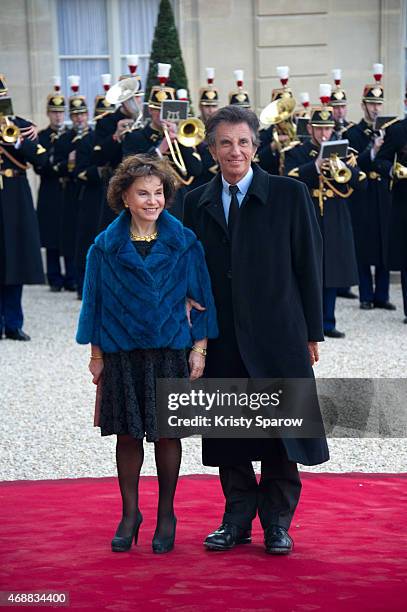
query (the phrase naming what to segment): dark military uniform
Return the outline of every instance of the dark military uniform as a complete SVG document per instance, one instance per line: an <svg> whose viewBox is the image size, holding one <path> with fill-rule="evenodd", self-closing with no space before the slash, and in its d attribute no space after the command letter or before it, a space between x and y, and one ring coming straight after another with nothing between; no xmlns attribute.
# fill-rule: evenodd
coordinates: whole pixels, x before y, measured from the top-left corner
<svg viewBox="0 0 407 612"><path fill-rule="evenodd" d="M350 202L359 276L359 295L361 303L382 304L387 303L389 299L389 274L387 266L388 230L391 199L389 189L389 177L382 177L375 169L375 164L371 154L375 136L372 128L363 118L357 125L353 125L342 135L349 140L351 146L359 152L358 159L358 166L367 174L367 190L355 192L351 197ZM375 265L375 288L373 288L373 280L371 270L371 265Z"/></svg>
<svg viewBox="0 0 407 612"><path fill-rule="evenodd" d="M307 186L313 200L323 239L324 252L323 257L324 315L324 329L326 333L335 329L335 318L334 313L335 307L336 289L340 287L357 284L358 278L356 259L350 214L347 199L353 191L365 187L366 182L364 174L360 172L353 155L350 160L351 180L345 184L339 184L331 180L325 180L322 174L318 173L315 162L319 153L319 147L311 141L295 146L291 150L287 151L285 157L285 169L287 174L304 182Z"/></svg>
<svg viewBox="0 0 407 612"><path fill-rule="evenodd" d="M209 148L206 142L202 142L195 148L201 157L202 167L202 171L200 175L195 178L191 186L192 189L207 183L219 172L219 167L217 163L213 158L209 150Z"/></svg>
<svg viewBox="0 0 407 612"><path fill-rule="evenodd" d="M102 173L103 193L101 201L100 214L98 222L98 228L100 232L104 229L116 218L116 214L108 205L106 197L108 183L114 171L121 161L123 156L121 143L113 139L113 136L116 131L117 125L120 120L125 119L131 120L122 113L120 106L114 113L109 112L97 119L95 128L93 149L91 161L92 165L103 169Z"/></svg>
<svg viewBox="0 0 407 612"><path fill-rule="evenodd" d="M60 251L63 256L74 259L75 255L79 204L78 200L79 188L75 173L75 169L76 163L71 165L68 161L69 154L73 151L77 151L80 145L81 139L88 130L79 133L74 129L70 129L63 134L55 143L55 148L54 169L58 176L62 181L63 192L61 218L60 237ZM65 285L67 289L72 290L76 288L77 276L77 271L75 267L75 282L70 286Z"/></svg>
<svg viewBox="0 0 407 612"><path fill-rule="evenodd" d="M35 167L35 171L40 175L41 181L38 196L37 212L42 246L46 248L47 270L47 277L49 285L53 288L59 289L66 285L71 287L74 283L73 257L65 257L65 277L61 274L60 261L60 240L63 191L62 181L54 167L55 143L62 134L49 127L39 132L39 141L42 146L47 149L47 163L41 167Z"/></svg>
<svg viewBox="0 0 407 612"><path fill-rule="evenodd" d="M195 177L199 177L202 171L202 162L199 154L194 147L185 147L179 143L179 148L186 167L186 174L182 174L173 162L169 150L163 155L168 159L177 176L179 183L175 198L170 210L177 218L182 219L183 215L183 199L188 190L187 187L192 184ZM130 131L124 135L122 143L123 157L133 154L142 153L147 153L153 155L157 154L156 150L159 146L164 136L163 132L153 128L150 122L145 127L141 129Z"/></svg>
<svg viewBox="0 0 407 612"><path fill-rule="evenodd" d="M40 238L36 213L34 209L32 196L26 173L28 162L38 167L46 164L47 156L45 148L36 140L23 139L15 148L13 143L7 144L0 140L0 338L4 329L9 333L21 330L23 323L23 314L21 302L23 284L39 284L44 282L44 278L40 248ZM19 128L28 127L31 123L18 117L10 117L11 121Z"/></svg>
<svg viewBox="0 0 407 612"><path fill-rule="evenodd" d="M77 272L77 289L79 298L81 297L86 263L87 252L98 232L99 220L103 194L103 189L97 166L92 161L95 133L90 130L81 138L77 149L76 162L74 172L78 185L78 211L76 241L75 252L75 265Z"/></svg>
<svg viewBox="0 0 407 612"><path fill-rule="evenodd" d="M280 154L278 150L271 147L274 141L274 134L275 126L270 126L267 128L259 131L260 143L257 153L257 159L259 166L269 173L275 175L279 175L280 165Z"/></svg>
<svg viewBox="0 0 407 612"><path fill-rule="evenodd" d="M405 320L407 323L407 205L407 178L399 179L394 178L392 182L392 198L389 227L388 265L390 269L401 270L401 274ZM397 162L407 167L407 119L404 119L387 128L384 142L375 159L375 168L384 179L388 178L393 167L395 156Z"/></svg>

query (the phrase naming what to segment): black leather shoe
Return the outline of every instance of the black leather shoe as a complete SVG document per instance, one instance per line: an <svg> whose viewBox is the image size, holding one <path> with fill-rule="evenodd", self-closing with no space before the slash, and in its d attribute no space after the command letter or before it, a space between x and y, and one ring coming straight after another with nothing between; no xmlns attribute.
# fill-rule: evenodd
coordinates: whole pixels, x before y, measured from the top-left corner
<svg viewBox="0 0 407 612"><path fill-rule="evenodd" d="M75 292L77 290L75 285L66 285L65 287L64 285L64 290L70 292Z"/></svg>
<svg viewBox="0 0 407 612"><path fill-rule="evenodd" d="M50 287L50 291L53 292L61 292L62 288L61 286L57 286L51 285Z"/></svg>
<svg viewBox="0 0 407 612"><path fill-rule="evenodd" d="M407 324L407 317L405 317L404 320L404 324Z"/></svg>
<svg viewBox="0 0 407 612"><path fill-rule="evenodd" d="M133 539L134 537L134 543L137 544L139 529L143 519L142 515L140 511L138 511L137 514L136 522L133 528L132 532L130 536L121 536L115 535L111 542L111 548L113 552L125 552L131 549Z"/></svg>
<svg viewBox="0 0 407 612"><path fill-rule="evenodd" d="M340 292L338 290L337 295L337 297L339 297L347 299L357 299L358 296L350 290L346 291Z"/></svg>
<svg viewBox="0 0 407 612"><path fill-rule="evenodd" d="M361 302L360 303L360 309L365 310L369 310L374 308L374 306L373 302L367 301L363 301Z"/></svg>
<svg viewBox="0 0 407 612"><path fill-rule="evenodd" d="M207 536L204 542L205 547L210 550L228 550L237 545L251 543L251 530L245 530L233 524L227 523L223 523L217 530Z"/></svg>
<svg viewBox="0 0 407 612"><path fill-rule="evenodd" d="M345 337L345 333L341 332L335 328L333 329L328 331L324 331L324 336L332 338L343 338Z"/></svg>
<svg viewBox="0 0 407 612"><path fill-rule="evenodd" d="M171 551L174 547L176 526L177 520L175 516L173 518L173 527L172 532L169 536L165 537L161 537L155 533L152 542L152 548L154 553L159 554L167 553Z"/></svg>
<svg viewBox="0 0 407 612"><path fill-rule="evenodd" d="M293 547L293 540L289 535L286 529L280 526L276 525L272 525L265 530L264 540L267 554L274 554L283 555L288 554L292 551Z"/></svg>
<svg viewBox="0 0 407 612"><path fill-rule="evenodd" d="M15 330L6 330L5 333L5 337L8 339L22 341L29 341L31 340L30 336L25 333L22 329L17 329Z"/></svg>
<svg viewBox="0 0 407 612"><path fill-rule="evenodd" d="M374 302L374 308L380 309L391 310L396 310L396 306L390 302L388 301L384 302Z"/></svg>

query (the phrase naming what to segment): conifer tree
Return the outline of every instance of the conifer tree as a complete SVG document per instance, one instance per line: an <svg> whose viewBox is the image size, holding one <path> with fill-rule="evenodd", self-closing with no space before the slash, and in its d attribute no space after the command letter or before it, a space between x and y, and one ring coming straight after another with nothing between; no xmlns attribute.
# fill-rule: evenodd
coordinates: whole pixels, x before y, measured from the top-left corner
<svg viewBox="0 0 407 612"><path fill-rule="evenodd" d="M188 83L177 31L173 11L169 0L161 0L152 45L146 89L146 98L147 100L152 86L158 84L157 78L157 63L167 63L171 64L171 69L167 85L176 89L184 88L188 90Z"/></svg>

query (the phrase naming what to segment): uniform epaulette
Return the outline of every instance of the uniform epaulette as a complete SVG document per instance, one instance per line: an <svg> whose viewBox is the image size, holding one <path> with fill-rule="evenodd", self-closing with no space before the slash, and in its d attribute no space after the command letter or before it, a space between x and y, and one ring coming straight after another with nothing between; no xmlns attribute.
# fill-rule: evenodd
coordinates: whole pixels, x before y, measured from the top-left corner
<svg viewBox="0 0 407 612"><path fill-rule="evenodd" d="M349 122L349 124L343 129L342 134L342 135L348 130L356 124L353 122Z"/></svg>
<svg viewBox="0 0 407 612"><path fill-rule="evenodd" d="M297 140L299 141L294 141L292 142L288 145L286 147L282 148L282 152L285 152L290 150L302 144L301 141Z"/></svg>
<svg viewBox="0 0 407 612"><path fill-rule="evenodd" d="M109 115L113 113L111 111L107 111L98 115L93 118L93 121L98 121L102 118L107 117L105 116Z"/></svg>

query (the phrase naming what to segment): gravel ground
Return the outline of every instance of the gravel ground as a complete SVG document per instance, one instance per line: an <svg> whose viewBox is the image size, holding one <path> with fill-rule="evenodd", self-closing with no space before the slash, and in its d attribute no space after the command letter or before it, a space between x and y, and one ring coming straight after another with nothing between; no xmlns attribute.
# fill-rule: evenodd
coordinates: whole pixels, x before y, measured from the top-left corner
<svg viewBox="0 0 407 612"><path fill-rule="evenodd" d="M80 304L72 293L52 294L44 285L24 288L25 329L31 336L33 341L26 343L2 340L0 346L0 375L2 430L3 441L0 452L0 480L94 477L115 475L114 436L101 439L98 428L93 428L92 419L95 390L87 370L88 347L78 346L74 339ZM315 370L318 377L407 377L407 326L403 322L400 285L392 285L392 300L397 306L397 312L360 311L356 300L338 300L337 315L338 328L347 332L345 340L328 340L321 345L321 360ZM321 466L305 467L306 471L360 472L406 472L407 444L405 439L366 439L330 439L331 461ZM200 439L190 438L183 441L183 454L182 473L217 473L216 469L202 466L200 458ZM143 474L155 474L153 445L148 444Z"/></svg>

